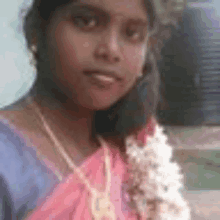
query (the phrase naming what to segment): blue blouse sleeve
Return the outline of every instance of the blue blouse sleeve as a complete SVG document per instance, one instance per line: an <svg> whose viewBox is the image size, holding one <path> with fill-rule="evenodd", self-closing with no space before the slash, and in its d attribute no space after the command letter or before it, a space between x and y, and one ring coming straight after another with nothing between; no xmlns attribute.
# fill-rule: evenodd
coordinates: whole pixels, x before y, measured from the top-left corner
<svg viewBox="0 0 220 220"><path fill-rule="evenodd" d="M26 212L35 208L39 200L46 196L51 189L58 181L57 177L40 161L37 159L36 152L31 148L26 145L25 140L20 137L7 125L1 122L0 123L0 176L2 176L8 184L8 190L11 195L12 200L15 211L18 219L22 219Z"/></svg>
<svg viewBox="0 0 220 220"><path fill-rule="evenodd" d="M4 177L0 176L0 220L15 220L16 218L14 207L13 201L12 200L11 195L9 191L7 182L5 181Z"/></svg>

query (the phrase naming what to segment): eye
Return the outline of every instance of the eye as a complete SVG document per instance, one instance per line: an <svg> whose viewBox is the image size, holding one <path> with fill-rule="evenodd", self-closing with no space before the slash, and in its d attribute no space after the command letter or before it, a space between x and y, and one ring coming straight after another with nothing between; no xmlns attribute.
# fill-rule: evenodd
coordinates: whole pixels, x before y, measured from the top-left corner
<svg viewBox="0 0 220 220"><path fill-rule="evenodd" d="M132 28L128 28L127 27L126 32L127 37L131 38L133 40L138 40L140 38L141 34L138 30L130 29Z"/></svg>
<svg viewBox="0 0 220 220"><path fill-rule="evenodd" d="M132 24L128 24L125 30L125 34L129 41L134 42L141 42L145 39L146 33L146 27L142 25L133 23Z"/></svg>
<svg viewBox="0 0 220 220"><path fill-rule="evenodd" d="M98 23L98 18L97 18L94 16L90 17L92 16L74 16L72 17L73 21L73 22L75 26L86 30L90 30L93 29L98 26L99 22Z"/></svg>

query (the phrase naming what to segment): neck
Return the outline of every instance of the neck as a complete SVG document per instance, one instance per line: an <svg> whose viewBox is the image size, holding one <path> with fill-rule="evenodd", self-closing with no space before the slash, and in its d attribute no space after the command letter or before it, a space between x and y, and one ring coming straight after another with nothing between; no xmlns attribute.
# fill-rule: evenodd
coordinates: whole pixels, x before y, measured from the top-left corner
<svg viewBox="0 0 220 220"><path fill-rule="evenodd" d="M42 98L37 97L34 101L38 106L45 119L46 119L49 125L57 136L70 143L72 142L77 144L81 150L83 146L91 147L95 145L95 143L92 137L92 124L94 115L94 111L77 106L72 102L68 101L62 104L54 100L46 98ZM90 149L85 149L88 150Z"/></svg>

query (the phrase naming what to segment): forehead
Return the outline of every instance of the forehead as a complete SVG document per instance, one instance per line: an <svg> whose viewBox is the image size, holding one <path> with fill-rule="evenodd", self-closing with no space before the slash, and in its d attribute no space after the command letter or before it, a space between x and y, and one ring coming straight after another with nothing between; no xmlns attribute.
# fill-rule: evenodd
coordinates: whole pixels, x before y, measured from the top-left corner
<svg viewBox="0 0 220 220"><path fill-rule="evenodd" d="M80 0L79 3L82 3L90 5L96 7L101 8L101 9L110 13L113 15L119 15L130 18L135 18L145 20L147 20L147 15L143 0Z"/></svg>

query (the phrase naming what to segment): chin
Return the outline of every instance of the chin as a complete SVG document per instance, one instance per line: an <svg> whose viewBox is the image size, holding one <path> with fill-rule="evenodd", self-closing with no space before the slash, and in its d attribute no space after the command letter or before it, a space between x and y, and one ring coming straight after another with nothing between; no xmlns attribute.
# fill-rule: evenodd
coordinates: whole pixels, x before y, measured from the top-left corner
<svg viewBox="0 0 220 220"><path fill-rule="evenodd" d="M92 111L102 111L107 110L115 104L117 104L115 103L119 100L117 98L117 100L110 102L104 102L107 100L103 101L92 101L84 103L79 103L79 105L83 107L91 110Z"/></svg>
<svg viewBox="0 0 220 220"><path fill-rule="evenodd" d="M99 105L101 104L97 105L80 105L83 107L91 110L92 111L103 111L107 110L114 104L115 104L114 102L113 104Z"/></svg>

